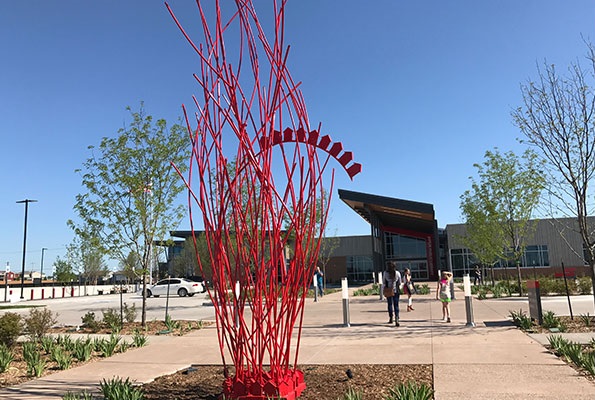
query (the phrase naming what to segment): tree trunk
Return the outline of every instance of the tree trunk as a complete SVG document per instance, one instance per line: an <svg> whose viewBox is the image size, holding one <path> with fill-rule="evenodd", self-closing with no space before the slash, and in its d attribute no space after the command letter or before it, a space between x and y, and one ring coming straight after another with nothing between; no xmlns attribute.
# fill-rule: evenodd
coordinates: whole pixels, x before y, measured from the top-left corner
<svg viewBox="0 0 595 400"><path fill-rule="evenodd" d="M522 285L521 271L520 266L520 262L518 261L516 262L517 272L517 277L519 288L519 296L521 297L523 296Z"/></svg>
<svg viewBox="0 0 595 400"><path fill-rule="evenodd" d="M590 273L592 282L592 286L594 299L594 306L595 304L595 259L592 259L592 261L590 261Z"/></svg>
<svg viewBox="0 0 595 400"><path fill-rule="evenodd" d="M142 302L141 321L141 325L144 329L146 326L146 300L147 296L146 289L146 274L145 271L142 275L143 282L142 285Z"/></svg>

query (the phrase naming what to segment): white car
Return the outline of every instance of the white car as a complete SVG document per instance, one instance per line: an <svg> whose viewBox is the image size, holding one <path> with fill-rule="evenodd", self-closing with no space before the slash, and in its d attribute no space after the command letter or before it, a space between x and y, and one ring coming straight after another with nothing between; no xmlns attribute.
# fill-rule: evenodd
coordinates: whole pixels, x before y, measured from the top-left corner
<svg viewBox="0 0 595 400"><path fill-rule="evenodd" d="M189 296L191 297L198 293L204 293L206 289L202 282L197 282L182 278L167 278L159 281L154 285L147 289L147 297L152 297L150 296L158 297L162 295L165 296L168 294L168 287L169 289L169 295L171 296L176 294L181 297Z"/></svg>

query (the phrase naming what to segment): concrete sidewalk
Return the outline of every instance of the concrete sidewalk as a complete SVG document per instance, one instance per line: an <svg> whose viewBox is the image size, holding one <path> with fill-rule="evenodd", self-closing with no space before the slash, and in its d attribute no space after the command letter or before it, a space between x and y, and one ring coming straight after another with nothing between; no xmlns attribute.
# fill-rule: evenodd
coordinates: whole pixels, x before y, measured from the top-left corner
<svg viewBox="0 0 595 400"><path fill-rule="evenodd" d="M299 354L299 364L433 364L435 400L487 399L595 399L595 385L549 352L541 345L538 338L532 338L513 326L508 319L510 310L528 309L526 299L473 301L475 327L466 327L465 302L462 293L457 292L457 299L452 304L452 323L442 322L441 305L434 297L434 285L431 285L432 295L415 296L413 312L407 312L404 297L401 302L401 326L397 328L386 323L388 319L385 302L381 302L378 296L350 297L350 327L344 327L341 294L336 293L325 296L315 302L309 299L306 308ZM159 376L169 374L193 365L221 365L215 327L209 327L182 337L151 337L148 346L126 352L107 359L47 376L15 387L0 389L0 399L59 399L68 391L97 391L99 381L117 376L141 382L148 382Z"/></svg>

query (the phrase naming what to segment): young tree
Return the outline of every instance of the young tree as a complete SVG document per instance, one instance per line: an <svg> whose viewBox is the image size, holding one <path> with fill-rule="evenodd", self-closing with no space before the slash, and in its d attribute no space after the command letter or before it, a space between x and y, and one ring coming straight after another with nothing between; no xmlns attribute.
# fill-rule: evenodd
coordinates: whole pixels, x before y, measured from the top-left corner
<svg viewBox="0 0 595 400"><path fill-rule="evenodd" d="M543 69L538 68L538 78L536 82L531 81L521 86L524 104L513 112L514 121L526 138L527 143L537 149L539 154L546 162L546 170L548 174L548 193L550 197L549 207L552 217L566 217L575 218L578 222L578 232L582 238L584 249L572 249L578 254L585 254L590 268L595 301L595 226L590 225L587 217L592 213L595 206L595 195L592 185L595 174L595 50L591 44L587 44L588 50L586 58L589 67L584 68L579 62L571 63L567 76L562 76L556 71L555 66L544 63ZM572 226L565 227L576 231Z"/></svg>
<svg viewBox="0 0 595 400"><path fill-rule="evenodd" d="M483 164L474 164L478 171L478 181L471 177L472 189L462 195L461 210L471 228L471 235L466 241L475 247L476 257L481 257L487 262L494 262L493 257L500 255L516 264L519 294L522 295L520 264L527 240L533 232L534 226L530 220L540 198L544 185L544 180L536 154L528 149L520 158L511 151L502 154L497 149L486 152Z"/></svg>
<svg viewBox="0 0 595 400"><path fill-rule="evenodd" d="M79 278L83 278L85 282L96 284L99 279L107 274L107 268L104 261L104 255L105 251L102 247L99 238L88 229L83 227L75 229L76 235L71 244L67 246L67 258L74 271L78 272Z"/></svg>
<svg viewBox="0 0 595 400"><path fill-rule="evenodd" d="M77 277L73 272L73 269L69 262L58 257L57 257L53 264L54 270L54 276L56 281L61 282L70 282Z"/></svg>
<svg viewBox="0 0 595 400"><path fill-rule="evenodd" d="M482 268L490 267L493 284L494 277L493 272L493 267L496 262L505 258L504 250L505 248L505 240L495 205L491 199L486 198L485 194L475 182L472 189L465 192L461 197L460 208L465 219L466 229L465 234L457 238L472 252Z"/></svg>
<svg viewBox="0 0 595 400"><path fill-rule="evenodd" d="M176 123L168 129L165 119L154 121L152 116L146 114L142 102L139 112L131 112L132 122L120 129L116 138L104 137L99 147L84 164L82 170L82 182L86 192L76 197L75 209L83 223L97 233L102 244L110 255L123 263L131 251L139 255L143 280L142 325L146 324L146 278L153 261L153 244L155 240L164 237L172 226L176 226L184 215L184 205L174 206L177 197L184 189L183 182L170 163L175 163L183 172L190 153L190 143L186 129Z"/></svg>

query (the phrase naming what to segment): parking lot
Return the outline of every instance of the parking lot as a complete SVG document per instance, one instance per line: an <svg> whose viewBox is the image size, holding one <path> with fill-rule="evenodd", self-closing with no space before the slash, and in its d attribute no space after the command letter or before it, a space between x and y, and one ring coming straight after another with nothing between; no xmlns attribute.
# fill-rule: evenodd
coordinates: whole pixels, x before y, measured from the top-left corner
<svg viewBox="0 0 595 400"><path fill-rule="evenodd" d="M125 303L129 307L133 306L138 310L137 318L140 322L142 306L142 296L138 293L122 293L105 295L26 301L6 305L11 307L0 311L0 313L13 312L23 315L28 313L30 309L22 306L29 306L40 305L45 306L53 312L58 314L58 324L74 326L80 325L82 316L89 312L94 312L97 320L101 320L103 310L112 309L120 310L120 305ZM146 317L147 321L154 320L161 320L165 319L166 307L170 316L176 320L214 320L214 310L206 293L201 293L192 297L162 296L158 298L152 297L147 299Z"/></svg>

